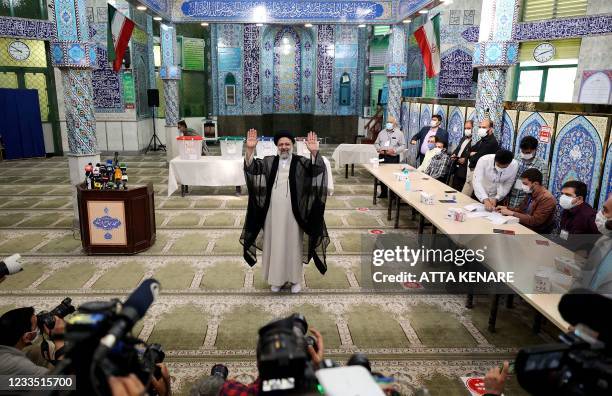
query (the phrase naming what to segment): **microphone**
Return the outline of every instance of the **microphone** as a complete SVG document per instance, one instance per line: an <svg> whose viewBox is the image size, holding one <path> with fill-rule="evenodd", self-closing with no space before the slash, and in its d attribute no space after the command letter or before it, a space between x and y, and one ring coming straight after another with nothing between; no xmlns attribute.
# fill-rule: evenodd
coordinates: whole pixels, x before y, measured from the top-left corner
<svg viewBox="0 0 612 396"><path fill-rule="evenodd" d="M114 324L110 329L106 336L103 337L93 356L93 361L99 361L104 358L117 341L132 329L135 323L143 317L157 296L161 284L156 280L151 278L144 281L131 294L123 305Z"/></svg>
<svg viewBox="0 0 612 396"><path fill-rule="evenodd" d="M14 274L23 270L21 263L19 262L21 258L20 254L14 254L0 262L0 278L5 276Z"/></svg>
<svg viewBox="0 0 612 396"><path fill-rule="evenodd" d="M612 311L612 300L602 295L594 293L587 289L574 289L568 294L563 295L558 306L559 311L564 320L565 320L573 326L580 324L584 325L588 327L599 334L599 340L606 342L612 340L612 319L608 313Z"/></svg>

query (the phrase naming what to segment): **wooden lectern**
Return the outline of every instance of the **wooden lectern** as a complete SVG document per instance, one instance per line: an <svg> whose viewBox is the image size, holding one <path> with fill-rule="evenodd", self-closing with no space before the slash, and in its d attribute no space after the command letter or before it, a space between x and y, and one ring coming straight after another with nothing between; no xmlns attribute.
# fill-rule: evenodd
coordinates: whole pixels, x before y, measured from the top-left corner
<svg viewBox="0 0 612 396"><path fill-rule="evenodd" d="M87 190L84 185L77 185L77 194L82 245L87 254L135 254L146 250L154 244L156 236L154 193L152 185L142 186L131 186L126 190Z"/></svg>

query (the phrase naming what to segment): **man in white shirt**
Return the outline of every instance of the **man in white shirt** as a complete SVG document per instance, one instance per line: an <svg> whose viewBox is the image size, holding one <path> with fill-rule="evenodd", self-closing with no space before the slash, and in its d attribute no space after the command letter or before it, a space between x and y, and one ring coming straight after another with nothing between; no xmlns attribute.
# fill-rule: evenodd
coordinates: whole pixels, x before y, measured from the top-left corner
<svg viewBox="0 0 612 396"><path fill-rule="evenodd" d="M510 191L516 179L519 166L518 162L514 160L512 152L505 150L499 150L494 154L483 155L478 162L474 171L473 180L474 193L477 199L485 205L485 209L489 211L493 211L498 203L506 197Z"/></svg>
<svg viewBox="0 0 612 396"><path fill-rule="evenodd" d="M375 148L379 154L379 159L383 159L385 163L399 163L400 157L400 153L406 149L405 139L403 134L397 126L397 120L391 116L388 118L384 129L380 131L374 144ZM387 198L387 187L383 184L381 187L381 193L379 198Z"/></svg>

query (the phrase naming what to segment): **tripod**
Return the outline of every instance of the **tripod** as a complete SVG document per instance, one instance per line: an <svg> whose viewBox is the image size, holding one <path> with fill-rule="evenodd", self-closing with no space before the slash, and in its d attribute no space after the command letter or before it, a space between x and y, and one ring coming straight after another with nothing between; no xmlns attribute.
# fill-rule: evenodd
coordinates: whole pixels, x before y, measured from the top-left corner
<svg viewBox="0 0 612 396"><path fill-rule="evenodd" d="M147 147L145 151L145 155L146 154L151 150L153 151L157 151L161 150L166 151L166 147L161 141L157 135L156 132L155 119L156 121L156 106L152 106L153 110L153 134Z"/></svg>

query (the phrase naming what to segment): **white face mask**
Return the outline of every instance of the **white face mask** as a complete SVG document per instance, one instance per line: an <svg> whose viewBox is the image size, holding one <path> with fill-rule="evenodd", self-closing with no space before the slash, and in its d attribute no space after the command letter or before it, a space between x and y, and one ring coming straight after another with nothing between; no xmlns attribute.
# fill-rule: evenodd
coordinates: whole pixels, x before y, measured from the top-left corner
<svg viewBox="0 0 612 396"><path fill-rule="evenodd" d="M563 194L563 195L560 196L559 201L560 206L564 209L567 210L571 209L577 205L573 202L574 198Z"/></svg>
<svg viewBox="0 0 612 396"><path fill-rule="evenodd" d="M434 156L435 155L440 154L442 152L442 148L437 147L433 149Z"/></svg>
<svg viewBox="0 0 612 396"><path fill-rule="evenodd" d="M464 132L465 136L470 137L472 134L472 130L470 129L465 129Z"/></svg>
<svg viewBox="0 0 612 396"><path fill-rule="evenodd" d="M485 128L479 128L478 131L478 136L481 138L485 137L487 135L487 131L489 131Z"/></svg>
<svg viewBox="0 0 612 396"><path fill-rule="evenodd" d="M527 184L522 184L522 188L524 192L528 194L532 192L532 188L531 187L526 185Z"/></svg>
<svg viewBox="0 0 612 396"><path fill-rule="evenodd" d="M500 166L495 165L494 168L494 169L499 173L503 172L504 168L498 167Z"/></svg>
<svg viewBox="0 0 612 396"><path fill-rule="evenodd" d="M602 211L599 211L596 216L595 221L596 226L598 230L602 235L611 236L612 236L612 230L606 228L606 222L610 220L611 219L606 218Z"/></svg>
<svg viewBox="0 0 612 396"><path fill-rule="evenodd" d="M385 127L386 127L387 130L392 130L393 128L393 124L391 123L386 123Z"/></svg>
<svg viewBox="0 0 612 396"><path fill-rule="evenodd" d="M520 155L521 159L525 160L529 160L533 158L534 158L534 153L528 153L528 154L521 152Z"/></svg>
<svg viewBox="0 0 612 396"><path fill-rule="evenodd" d="M437 127L438 125L438 121L433 119L432 119L430 123L430 125L433 129L433 127Z"/></svg>

